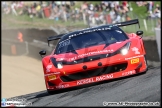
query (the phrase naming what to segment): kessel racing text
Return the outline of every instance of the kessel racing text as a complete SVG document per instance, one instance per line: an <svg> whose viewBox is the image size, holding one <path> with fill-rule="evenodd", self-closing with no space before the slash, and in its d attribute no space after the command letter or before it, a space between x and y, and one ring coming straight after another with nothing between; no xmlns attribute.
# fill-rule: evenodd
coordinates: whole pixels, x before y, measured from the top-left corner
<svg viewBox="0 0 162 108"><path fill-rule="evenodd" d="M109 74L111 75L104 75L93 78L90 78L77 81L77 85L87 84L90 83L104 80L113 78L113 74Z"/></svg>

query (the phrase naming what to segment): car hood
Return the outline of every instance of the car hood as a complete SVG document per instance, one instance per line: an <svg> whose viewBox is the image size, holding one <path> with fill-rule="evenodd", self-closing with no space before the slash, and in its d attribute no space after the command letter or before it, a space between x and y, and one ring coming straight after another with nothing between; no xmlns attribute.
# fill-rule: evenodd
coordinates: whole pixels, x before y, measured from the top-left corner
<svg viewBox="0 0 162 108"><path fill-rule="evenodd" d="M55 54L51 56L57 60L55 61L65 61L69 62L73 61L87 57L92 56L104 54L107 54L112 53L116 51L120 48L124 46L126 43L130 41L131 40L125 40L127 41L117 42L113 44L108 45L110 46L104 47L107 45L103 44L89 47L76 50L75 49L75 53L69 52L70 53L56 54Z"/></svg>

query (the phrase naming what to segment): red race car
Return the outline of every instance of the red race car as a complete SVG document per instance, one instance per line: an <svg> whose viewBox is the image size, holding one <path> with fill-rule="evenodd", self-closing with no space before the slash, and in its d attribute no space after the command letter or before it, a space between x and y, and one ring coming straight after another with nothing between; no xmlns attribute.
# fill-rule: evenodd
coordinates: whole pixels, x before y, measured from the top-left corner
<svg viewBox="0 0 162 108"><path fill-rule="evenodd" d="M134 19L136 20L132 20L109 25L105 25L96 27L89 28L65 34L60 34L62 35L48 37L48 45L51 40L56 40L60 39L57 44L55 48L50 55L43 57L42 62L46 87L49 94L56 90L61 89L82 85L105 80L109 80L117 78L146 72L148 69L146 58L146 54L142 38L143 31L138 31L135 33L131 33L127 34L119 27L124 26L135 24L139 24L138 19ZM46 54L45 50L38 52L41 56Z"/></svg>

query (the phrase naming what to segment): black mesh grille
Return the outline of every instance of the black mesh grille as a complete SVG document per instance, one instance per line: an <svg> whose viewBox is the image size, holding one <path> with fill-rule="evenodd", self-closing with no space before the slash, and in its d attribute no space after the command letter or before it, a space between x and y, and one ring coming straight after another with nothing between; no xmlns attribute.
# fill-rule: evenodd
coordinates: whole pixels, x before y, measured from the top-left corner
<svg viewBox="0 0 162 108"><path fill-rule="evenodd" d="M54 86L56 85L48 81L48 85L50 86Z"/></svg>
<svg viewBox="0 0 162 108"><path fill-rule="evenodd" d="M62 76L60 77L63 82L66 82L78 80L82 79L87 78L98 76L106 74L111 73L117 72L121 70L125 70L126 69L128 64L126 63L121 63L123 64L119 64L105 67L91 70L79 72L72 74L70 74L66 76Z"/></svg>

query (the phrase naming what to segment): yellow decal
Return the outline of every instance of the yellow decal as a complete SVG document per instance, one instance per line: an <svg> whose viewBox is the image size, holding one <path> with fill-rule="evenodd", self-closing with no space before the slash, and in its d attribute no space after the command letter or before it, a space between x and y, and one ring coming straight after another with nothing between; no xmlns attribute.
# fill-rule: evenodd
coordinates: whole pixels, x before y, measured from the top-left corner
<svg viewBox="0 0 162 108"><path fill-rule="evenodd" d="M55 80L56 79L56 75L50 75L48 76L49 80Z"/></svg>
<svg viewBox="0 0 162 108"><path fill-rule="evenodd" d="M134 58L136 59L131 59L131 64L134 64L139 62L139 58Z"/></svg>

